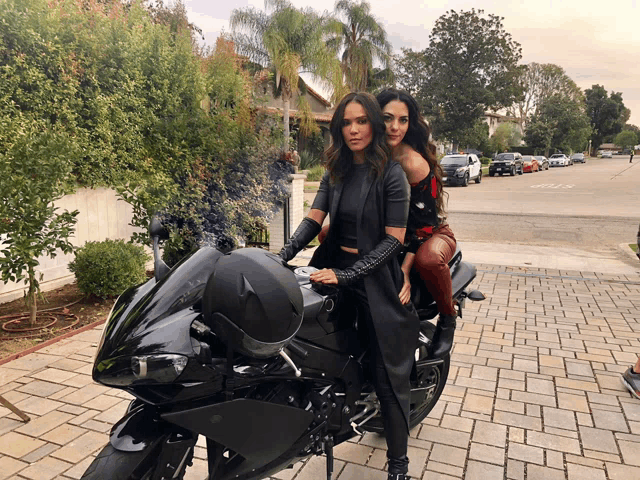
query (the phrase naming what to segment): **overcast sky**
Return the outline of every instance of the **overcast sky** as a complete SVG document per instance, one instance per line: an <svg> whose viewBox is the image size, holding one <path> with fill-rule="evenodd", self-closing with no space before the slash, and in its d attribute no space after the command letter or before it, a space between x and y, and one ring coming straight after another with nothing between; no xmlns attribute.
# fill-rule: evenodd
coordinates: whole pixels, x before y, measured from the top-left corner
<svg viewBox="0 0 640 480"><path fill-rule="evenodd" d="M631 111L630 123L640 126L640 0L513 0L507 1L475 0L405 0L398 2L387 0L369 0L373 13L384 25L394 49L399 52L402 47L422 50L428 46L428 38L437 18L452 9L457 10L484 9L485 12L503 16L503 26L522 47L522 63L554 63L564 68L567 73L583 90L595 84L603 85L609 91L622 92L624 103ZM206 43L212 45L222 31L229 32L228 20L232 9L250 6L264 9L264 0L184 0L190 20L203 30ZM332 10L334 3L329 1L291 0L295 6Z"/></svg>

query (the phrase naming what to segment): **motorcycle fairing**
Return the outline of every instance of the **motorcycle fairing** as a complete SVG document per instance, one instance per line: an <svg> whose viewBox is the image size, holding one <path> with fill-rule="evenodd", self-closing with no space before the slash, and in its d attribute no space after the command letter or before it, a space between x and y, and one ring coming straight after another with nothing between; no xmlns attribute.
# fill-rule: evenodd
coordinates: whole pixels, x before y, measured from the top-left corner
<svg viewBox="0 0 640 480"><path fill-rule="evenodd" d="M203 247L174 267L161 281L157 282L153 279L138 287L126 292L119 299L106 327L104 341L94 364L93 379L99 381L100 372L95 369L102 361L117 357L129 355L146 355L154 353L174 353L194 356L188 327L200 311L202 294L208 279L222 253L212 247Z"/></svg>
<svg viewBox="0 0 640 480"><path fill-rule="evenodd" d="M163 440L171 434L171 430L166 428L167 426L165 422L160 421L153 409L145 405L140 405L129 412L112 427L110 435L110 443L117 450L129 452L138 452L151 447Z"/></svg>
<svg viewBox="0 0 640 480"><path fill-rule="evenodd" d="M161 414L161 418L171 423L205 436L232 450L245 458L247 467L265 465L276 459L289 449L303 434L307 430L314 418L313 412L294 407L251 399L237 399L203 407Z"/></svg>

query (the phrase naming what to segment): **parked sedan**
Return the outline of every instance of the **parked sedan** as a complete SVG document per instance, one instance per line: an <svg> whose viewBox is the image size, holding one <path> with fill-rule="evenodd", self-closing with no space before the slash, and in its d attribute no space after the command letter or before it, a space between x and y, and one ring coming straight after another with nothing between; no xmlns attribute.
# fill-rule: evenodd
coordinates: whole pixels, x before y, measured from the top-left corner
<svg viewBox="0 0 640 480"><path fill-rule="evenodd" d="M564 154L553 154L549 159L549 163L551 167L561 167L559 166L565 167L569 165L569 158Z"/></svg>
<svg viewBox="0 0 640 480"><path fill-rule="evenodd" d="M549 168L549 161L546 156L535 156L536 160L538 160L540 170L548 170Z"/></svg>
<svg viewBox="0 0 640 480"><path fill-rule="evenodd" d="M586 159L584 154L582 153L576 153L571 156L572 163L586 163Z"/></svg>
<svg viewBox="0 0 640 480"><path fill-rule="evenodd" d="M613 157L612 152L608 151L604 151L603 153L602 151L602 158L611 158Z"/></svg>
<svg viewBox="0 0 640 480"><path fill-rule="evenodd" d="M522 156L523 162L523 172L529 172L531 173L539 171L540 169L538 161L534 156L528 155L524 155Z"/></svg>

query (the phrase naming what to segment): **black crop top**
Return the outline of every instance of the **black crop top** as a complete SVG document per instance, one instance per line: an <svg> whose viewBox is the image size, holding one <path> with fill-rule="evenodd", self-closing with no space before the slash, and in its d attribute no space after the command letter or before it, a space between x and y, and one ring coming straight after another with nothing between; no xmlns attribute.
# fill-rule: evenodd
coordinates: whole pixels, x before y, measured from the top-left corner
<svg viewBox="0 0 640 480"><path fill-rule="evenodd" d="M338 209L338 235L337 237L339 245L351 248L357 248L357 216L360 205L360 194L363 183L370 170L368 164L364 164L360 165L354 164L346 175Z"/></svg>

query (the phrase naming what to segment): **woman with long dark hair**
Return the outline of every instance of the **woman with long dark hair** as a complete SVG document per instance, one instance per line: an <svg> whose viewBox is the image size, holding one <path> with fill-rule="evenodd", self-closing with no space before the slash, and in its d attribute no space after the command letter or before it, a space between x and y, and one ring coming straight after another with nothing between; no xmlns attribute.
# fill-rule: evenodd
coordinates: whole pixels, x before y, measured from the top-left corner
<svg viewBox="0 0 640 480"><path fill-rule="evenodd" d="M418 105L414 98L404 90L387 89L376 95L383 112L389 146L391 147L393 159L401 165L411 186L410 210L406 236L407 250L402 266L404 277L404 284L399 296L403 303L409 302L411 291L409 276L412 265L418 271L427 288L435 300L439 311L439 317L433 340L433 357L440 357L448 353L452 346L456 323L457 314L452 298L452 284L448 263L455 252L456 242L453 233L445 221L446 217L441 167L437 161L435 145L430 141L430 128L420 114Z"/></svg>
<svg viewBox="0 0 640 480"><path fill-rule="evenodd" d="M405 480L408 467L407 449L409 429L410 376L419 330L419 319L411 304L404 306L400 300L399 293L403 286L403 275L396 257L403 248L409 205L409 185L401 166L392 160L381 110L375 97L367 93L349 93L337 106L330 125L332 144L326 151L327 169L309 213L280 253L287 262L317 235L327 214L331 216L332 226L326 238L314 255L311 265L321 269L310 276L313 282L344 285L359 307L359 328L364 328L371 348L372 377L381 407L387 447L389 480Z"/></svg>

